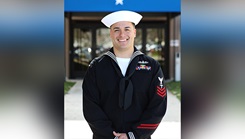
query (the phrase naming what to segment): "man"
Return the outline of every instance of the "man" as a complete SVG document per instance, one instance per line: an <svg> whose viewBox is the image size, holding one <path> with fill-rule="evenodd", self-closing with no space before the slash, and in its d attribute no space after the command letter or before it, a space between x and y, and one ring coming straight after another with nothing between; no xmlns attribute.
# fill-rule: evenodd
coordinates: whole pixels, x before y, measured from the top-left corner
<svg viewBox="0 0 245 139"><path fill-rule="evenodd" d="M158 126L166 112L167 98L166 88L164 85L164 77L160 65L157 61L137 50L134 46L134 40L136 36L136 32L135 25L138 24L142 17L140 14L130 11L117 11L106 16L100 21L110 28L110 35L113 45L113 46L108 52L97 58L96 58L91 62L84 78L83 87L83 108L84 116L90 127L93 133L93 139L151 139L151 136Z"/></svg>

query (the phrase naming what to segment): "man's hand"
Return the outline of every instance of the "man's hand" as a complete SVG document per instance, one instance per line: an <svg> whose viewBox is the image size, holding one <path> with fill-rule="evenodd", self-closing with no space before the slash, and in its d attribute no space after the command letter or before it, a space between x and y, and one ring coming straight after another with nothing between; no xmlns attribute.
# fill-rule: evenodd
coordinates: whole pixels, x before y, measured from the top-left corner
<svg viewBox="0 0 245 139"><path fill-rule="evenodd" d="M128 139L126 133L116 133L114 130L113 132L114 136L118 137L118 139Z"/></svg>

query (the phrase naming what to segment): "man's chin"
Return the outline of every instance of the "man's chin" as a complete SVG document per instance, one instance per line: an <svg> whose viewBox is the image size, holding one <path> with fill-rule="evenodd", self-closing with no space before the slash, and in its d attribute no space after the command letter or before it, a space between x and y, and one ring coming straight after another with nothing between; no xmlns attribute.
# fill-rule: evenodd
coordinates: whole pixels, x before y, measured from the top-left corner
<svg viewBox="0 0 245 139"><path fill-rule="evenodd" d="M120 49L124 50L129 48L129 46L123 46L125 45L121 46L120 45Z"/></svg>

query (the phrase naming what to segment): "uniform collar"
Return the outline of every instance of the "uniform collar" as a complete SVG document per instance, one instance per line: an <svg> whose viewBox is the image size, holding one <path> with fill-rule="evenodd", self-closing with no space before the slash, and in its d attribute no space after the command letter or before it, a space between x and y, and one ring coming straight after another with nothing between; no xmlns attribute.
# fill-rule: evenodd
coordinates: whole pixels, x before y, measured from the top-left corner
<svg viewBox="0 0 245 139"><path fill-rule="evenodd" d="M140 55L142 55L144 54L140 51L135 47L134 46L134 51L130 59L130 60L129 64L136 56ZM109 51L104 54L110 57L117 63L116 57L114 53L113 46Z"/></svg>

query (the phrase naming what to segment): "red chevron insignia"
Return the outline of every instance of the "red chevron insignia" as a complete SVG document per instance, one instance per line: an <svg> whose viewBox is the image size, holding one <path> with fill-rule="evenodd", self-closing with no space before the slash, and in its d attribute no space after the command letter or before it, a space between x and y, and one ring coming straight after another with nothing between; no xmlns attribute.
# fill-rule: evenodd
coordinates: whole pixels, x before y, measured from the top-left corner
<svg viewBox="0 0 245 139"><path fill-rule="evenodd" d="M166 96L166 87L162 88L158 86L157 87L157 94L162 97Z"/></svg>

